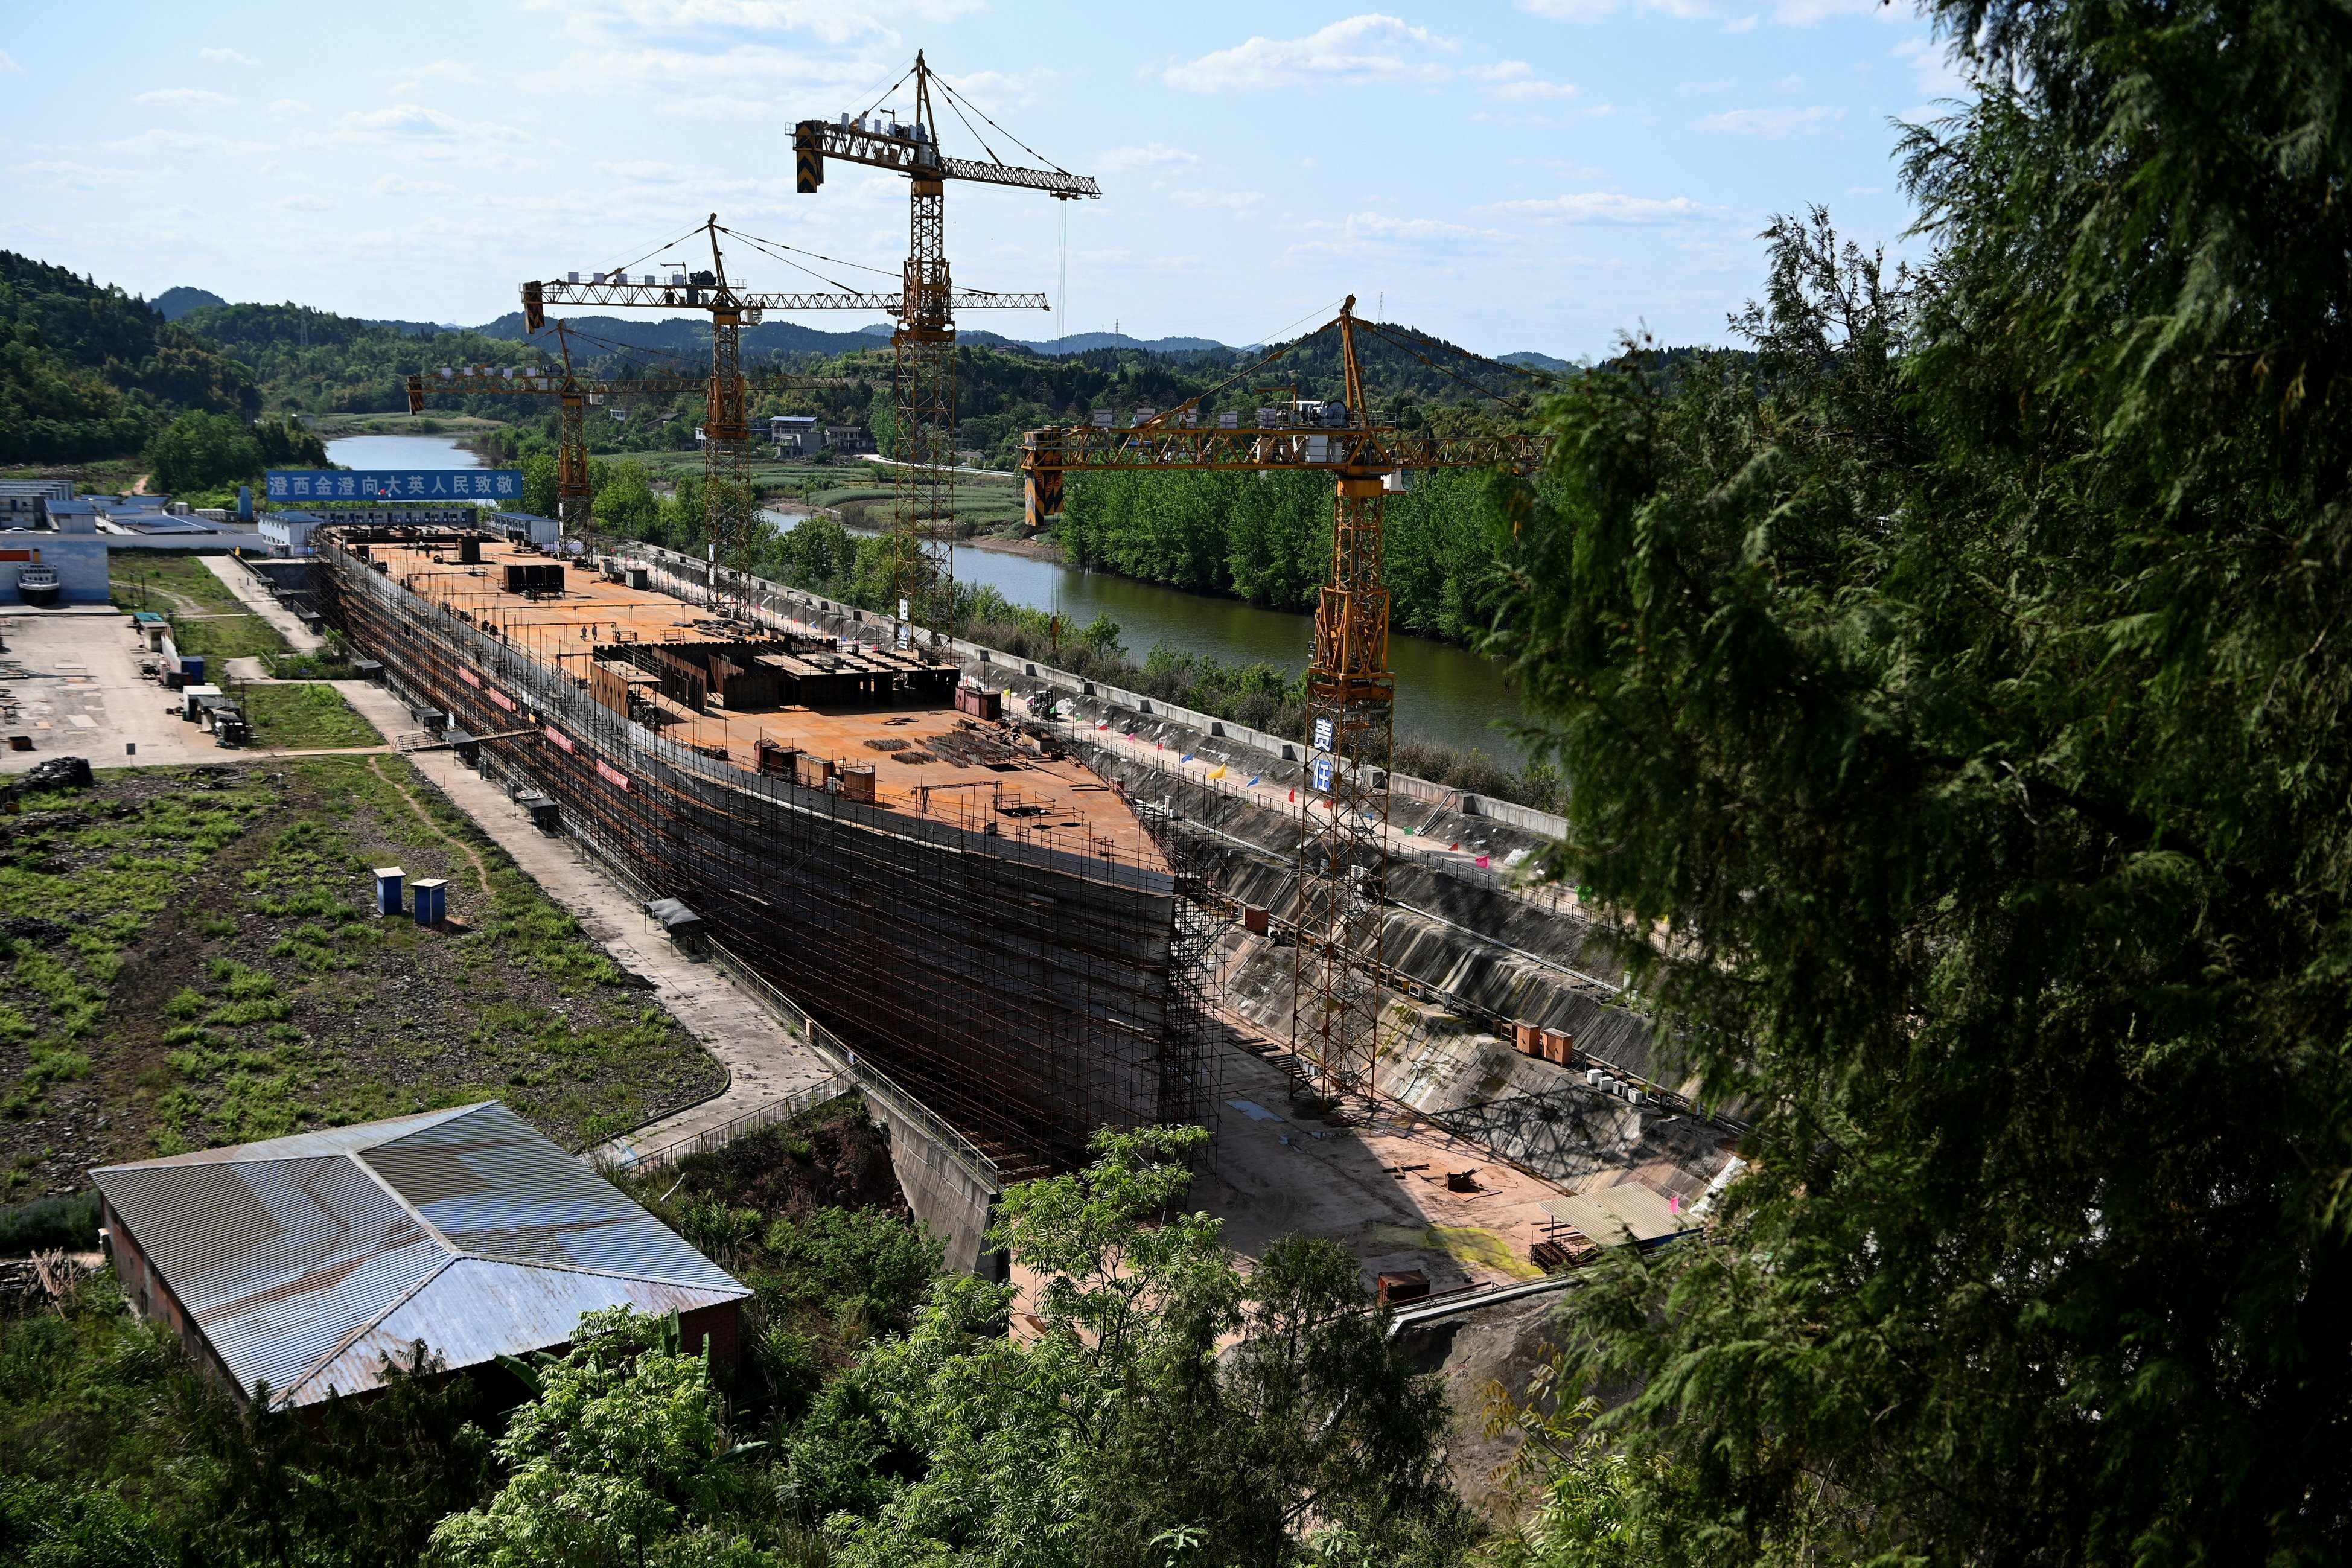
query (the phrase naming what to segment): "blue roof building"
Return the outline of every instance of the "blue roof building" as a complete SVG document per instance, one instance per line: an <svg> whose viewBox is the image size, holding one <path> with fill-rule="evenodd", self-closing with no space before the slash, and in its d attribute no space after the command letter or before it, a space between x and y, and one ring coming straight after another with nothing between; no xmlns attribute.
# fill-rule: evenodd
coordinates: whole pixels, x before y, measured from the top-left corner
<svg viewBox="0 0 2352 1568"><path fill-rule="evenodd" d="M372 1391L422 1341L453 1370L569 1342L583 1312L621 1305L679 1315L688 1344L709 1343L714 1361L731 1363L737 1352L740 1302L751 1293L655 1217L502 1104L495 1101L96 1170L110 1250L126 1295L140 1313L172 1324L198 1361L249 1404L264 1384L269 1408L285 1409Z"/></svg>

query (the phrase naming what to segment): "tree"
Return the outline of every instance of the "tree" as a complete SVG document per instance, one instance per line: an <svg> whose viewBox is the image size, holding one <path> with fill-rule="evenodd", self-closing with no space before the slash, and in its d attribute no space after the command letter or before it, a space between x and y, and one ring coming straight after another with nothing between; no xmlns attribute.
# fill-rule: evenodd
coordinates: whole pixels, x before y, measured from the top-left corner
<svg viewBox="0 0 2352 1568"><path fill-rule="evenodd" d="M961 1277L938 1281L907 1339L886 1343L818 1399L792 1455L794 1500L812 1514L828 1514L838 1555L855 1564L952 1559L973 1564L1132 1564L1191 1551L1202 1562L1275 1564L1324 1560L1305 1526L1321 1522L1386 1562L1440 1561L1462 1540L1463 1522L1437 1460L1444 1402L1387 1341L1385 1314L1370 1310L1354 1259L1332 1243L1294 1239L1276 1244L1245 1281L1220 1239L1220 1221L1178 1209L1202 1129L1100 1132L1089 1169L1010 1188L992 1239L1042 1282L1034 1304L1044 1332L1029 1344L1003 1336L1011 1289Z"/></svg>
<svg viewBox="0 0 2352 1568"><path fill-rule="evenodd" d="M608 1568L655 1561L709 1561L735 1540L699 1522L725 1513L739 1479L705 1357L677 1352L676 1317L651 1318L617 1307L583 1315L572 1350L536 1369L537 1397L516 1412L494 1447L509 1477L488 1505L445 1519L431 1537L434 1562L482 1568Z"/></svg>
<svg viewBox="0 0 2352 1568"><path fill-rule="evenodd" d="M1636 358L1587 379L1550 408L1561 489L1525 508L1505 639L1568 780L1569 837L1551 859L1612 917L1643 998L1708 1089L1755 1118L1710 1245L1612 1261L1575 1317L1575 1370L1641 1389L1601 1425L1629 1458L1641 1523L1672 1562L2323 1563L2352 1548L2352 1263L2345 932L2352 930L2352 688L2347 318L2340 258L2352 245L2341 19L2276 4L2189 11L2001 2L1931 7L1982 68L1982 97L1953 123L1907 138L1906 174L1936 249L1922 273L1890 272L1814 217L1774 224L1766 296L1741 320L1756 360L1687 359L1665 386Z"/></svg>
<svg viewBox="0 0 2352 1568"><path fill-rule="evenodd" d="M262 467L261 448L249 426L232 416L199 412L184 413L153 437L146 451L156 489L168 492L206 489L257 475Z"/></svg>

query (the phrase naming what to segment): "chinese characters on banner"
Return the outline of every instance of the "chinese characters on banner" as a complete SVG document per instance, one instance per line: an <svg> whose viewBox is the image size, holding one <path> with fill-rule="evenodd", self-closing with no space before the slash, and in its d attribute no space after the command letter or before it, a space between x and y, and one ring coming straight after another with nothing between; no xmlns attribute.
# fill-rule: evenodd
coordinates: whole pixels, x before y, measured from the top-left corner
<svg viewBox="0 0 2352 1568"><path fill-rule="evenodd" d="M1334 773L1333 760L1328 757L1318 757L1311 762L1311 775L1312 786L1315 790L1328 794L1331 790Z"/></svg>
<svg viewBox="0 0 2352 1568"><path fill-rule="evenodd" d="M342 501L387 502L473 500L519 501L524 491L520 469L476 469L456 470L267 470L266 495L270 501Z"/></svg>

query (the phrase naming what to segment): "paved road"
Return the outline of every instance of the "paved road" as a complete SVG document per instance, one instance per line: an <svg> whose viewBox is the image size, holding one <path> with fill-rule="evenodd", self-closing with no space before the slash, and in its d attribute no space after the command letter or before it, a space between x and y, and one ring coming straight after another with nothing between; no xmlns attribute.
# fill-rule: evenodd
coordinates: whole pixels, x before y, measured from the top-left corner
<svg viewBox="0 0 2352 1568"><path fill-rule="evenodd" d="M514 859L551 899L577 917L587 935L625 968L651 982L653 994L729 1072L729 1083L720 1095L603 1146L594 1152L616 1160L722 1128L732 1120L770 1102L832 1079L835 1069L803 1041L787 1034L769 1012L711 964L683 956L624 889L569 838L542 834L500 786L467 767L452 751L411 752L410 761ZM355 708L389 737L415 729L406 708L382 687L346 681L341 688Z"/></svg>

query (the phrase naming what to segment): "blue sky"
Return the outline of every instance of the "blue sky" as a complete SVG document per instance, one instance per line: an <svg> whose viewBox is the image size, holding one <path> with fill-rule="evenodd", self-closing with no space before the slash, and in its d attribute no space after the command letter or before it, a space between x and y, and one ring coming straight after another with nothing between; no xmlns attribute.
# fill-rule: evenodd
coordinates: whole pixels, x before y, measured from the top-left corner
<svg viewBox="0 0 2352 1568"><path fill-rule="evenodd" d="M1104 6L955 0L404 0L395 5L98 5L12 8L0 24L0 244L151 295L175 284L372 316L477 323L514 308L521 279L621 265L715 209L727 225L785 244L894 270L906 245L904 180L836 166L817 195L793 191L792 122L866 108L921 47L942 77L1022 141L1103 184L1102 201L1063 205L1021 191L950 184L948 252L961 284L1054 293L1066 247L1066 328L1258 342L1323 313L1341 297L1488 353L1606 353L1620 331L1643 325L1667 342L1726 342L1725 317L1759 284L1759 229L1772 213L1822 202L1850 237L1903 254L1909 219L1892 157L1896 118L1919 118L1965 89L1913 10L1860 0L1531 0L1485 5ZM780 263L740 251L740 272L758 287L817 287ZM971 312L963 324L1048 338L1050 317ZM981 153L950 121L950 151Z"/></svg>

